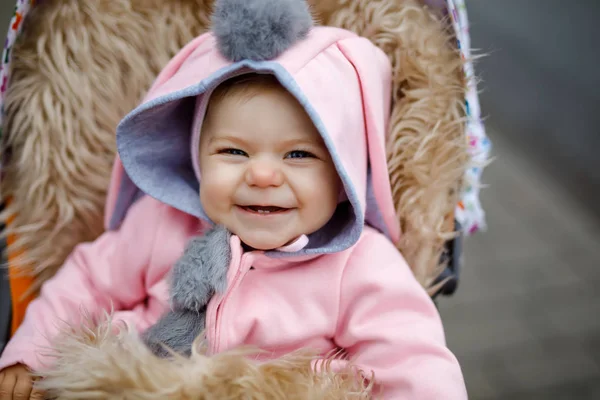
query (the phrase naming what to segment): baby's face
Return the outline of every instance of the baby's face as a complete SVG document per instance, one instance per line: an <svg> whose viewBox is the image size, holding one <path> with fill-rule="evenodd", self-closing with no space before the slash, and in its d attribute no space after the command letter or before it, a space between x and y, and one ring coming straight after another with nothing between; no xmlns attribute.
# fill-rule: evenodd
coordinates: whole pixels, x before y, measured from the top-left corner
<svg viewBox="0 0 600 400"><path fill-rule="evenodd" d="M325 225L336 210L341 184L330 155L313 123L295 98L282 88L260 88L249 97L228 96L210 105L203 125L199 151L201 178L200 198L206 214L213 222L224 225L247 245L260 250L275 249L291 242L303 234L313 233Z"/></svg>

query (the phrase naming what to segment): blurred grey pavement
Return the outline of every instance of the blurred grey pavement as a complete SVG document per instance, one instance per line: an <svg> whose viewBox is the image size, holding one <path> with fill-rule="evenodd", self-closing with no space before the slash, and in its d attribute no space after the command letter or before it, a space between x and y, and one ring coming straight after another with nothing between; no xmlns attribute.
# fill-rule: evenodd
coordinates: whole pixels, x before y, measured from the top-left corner
<svg viewBox="0 0 600 400"><path fill-rule="evenodd" d="M527 158L544 167L547 178L558 181L563 190L568 190L577 202L590 210L590 216L600 221L600 157L597 152L600 146L600 43L600 0L466 0L470 21L471 43L477 54L488 54L476 63L476 71L483 81L480 87L483 114L491 125L513 144L524 149Z"/></svg>
<svg viewBox="0 0 600 400"><path fill-rule="evenodd" d="M461 361L471 400L522 399L600 399L600 303L597 298L600 282L600 225L559 187L554 186L544 173L499 134L490 131L497 159L486 171L484 181L490 186L482 191L482 200L488 215L489 230L466 239L463 272L459 288L454 296L440 299L439 303L449 346Z"/></svg>
<svg viewBox="0 0 600 400"><path fill-rule="evenodd" d="M482 201L488 217L489 231L466 239L462 278L456 295L438 300L449 345L462 363L471 400L600 399L600 303L597 298L600 282L600 230L598 201L600 169L595 151L600 148L599 76L598 27L600 1L518 0L467 0L472 26L473 46L491 54L477 65L483 80L482 106L484 115L490 117L488 127L496 160L485 170L483 180L490 186L482 191ZM13 0L0 0L0 24L6 27L14 8Z"/></svg>

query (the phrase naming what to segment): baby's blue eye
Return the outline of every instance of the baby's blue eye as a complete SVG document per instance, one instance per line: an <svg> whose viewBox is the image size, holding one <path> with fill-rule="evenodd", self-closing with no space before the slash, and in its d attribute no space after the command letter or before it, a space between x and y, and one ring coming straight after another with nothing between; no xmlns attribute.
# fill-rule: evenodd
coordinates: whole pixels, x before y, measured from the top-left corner
<svg viewBox="0 0 600 400"><path fill-rule="evenodd" d="M306 151L297 150L289 152L286 156L286 158L295 158L293 159L302 158L315 158L314 154L311 153Z"/></svg>
<svg viewBox="0 0 600 400"><path fill-rule="evenodd" d="M218 152L220 154L226 154L238 156L247 156L247 153L242 150L233 148L225 148L227 149L223 149Z"/></svg>

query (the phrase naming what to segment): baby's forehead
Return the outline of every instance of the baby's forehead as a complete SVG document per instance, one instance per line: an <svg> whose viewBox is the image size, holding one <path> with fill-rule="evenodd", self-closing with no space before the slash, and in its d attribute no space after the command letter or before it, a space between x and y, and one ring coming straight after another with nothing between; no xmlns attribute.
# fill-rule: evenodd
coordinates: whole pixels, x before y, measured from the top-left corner
<svg viewBox="0 0 600 400"><path fill-rule="evenodd" d="M295 95L291 93L272 75L254 73L234 78L224 82L214 88L211 92L207 93L205 113L199 112L198 118L204 118L200 130L204 138L203 143L216 140L230 138L239 139L245 142L253 141L256 146L263 142L268 145L275 143L303 143L317 145L324 145L323 139L314 122Z"/></svg>

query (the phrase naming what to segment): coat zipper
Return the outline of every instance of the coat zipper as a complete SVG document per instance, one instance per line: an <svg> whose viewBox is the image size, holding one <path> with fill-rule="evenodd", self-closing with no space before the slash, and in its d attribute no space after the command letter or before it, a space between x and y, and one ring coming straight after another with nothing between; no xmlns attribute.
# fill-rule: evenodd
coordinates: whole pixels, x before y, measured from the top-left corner
<svg viewBox="0 0 600 400"><path fill-rule="evenodd" d="M221 327L220 321L222 316L222 312L225 302L229 298L231 293L235 290L249 269L245 267L245 262L249 254L243 254L241 258L239 266L236 273L224 295L219 300L214 312L213 327L213 342L211 346L212 350L212 354L216 354L221 347Z"/></svg>

